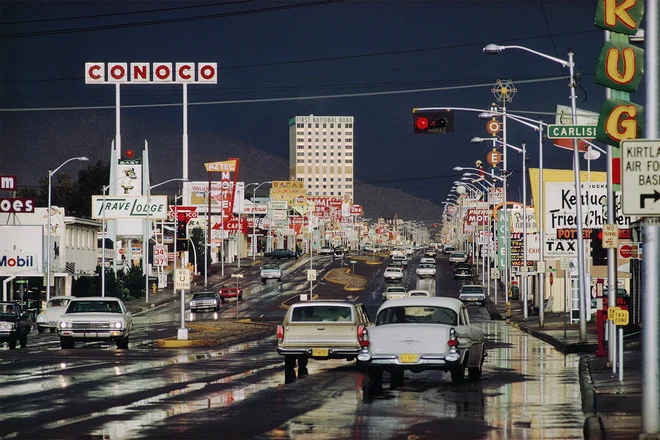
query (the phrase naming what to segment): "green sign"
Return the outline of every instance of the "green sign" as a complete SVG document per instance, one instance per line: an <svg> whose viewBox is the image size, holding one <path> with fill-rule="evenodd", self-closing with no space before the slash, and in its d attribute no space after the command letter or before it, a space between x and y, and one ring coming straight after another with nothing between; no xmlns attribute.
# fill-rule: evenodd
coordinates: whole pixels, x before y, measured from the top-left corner
<svg viewBox="0 0 660 440"><path fill-rule="evenodd" d="M547 126L547 137L551 139L570 138L578 138L587 139L596 138L596 130L597 126L593 125L562 125L552 124Z"/></svg>
<svg viewBox="0 0 660 440"><path fill-rule="evenodd" d="M27 284L30 282L27 280L17 280L16 279L15 284Z"/></svg>

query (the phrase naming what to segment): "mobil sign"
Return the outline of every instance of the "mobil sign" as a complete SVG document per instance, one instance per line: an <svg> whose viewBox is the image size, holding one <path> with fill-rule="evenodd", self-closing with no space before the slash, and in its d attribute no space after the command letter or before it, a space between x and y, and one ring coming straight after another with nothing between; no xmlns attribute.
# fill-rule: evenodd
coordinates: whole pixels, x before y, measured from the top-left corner
<svg viewBox="0 0 660 440"><path fill-rule="evenodd" d="M488 226L490 223L490 210L486 209L469 208L466 215L465 220L465 224L473 226L475 225L480 226Z"/></svg>
<svg viewBox="0 0 660 440"><path fill-rule="evenodd" d="M22 275L39 274L43 273L42 264L44 227L41 225L21 225L13 226L8 225L4 226L0 226L0 276L13 275Z"/></svg>

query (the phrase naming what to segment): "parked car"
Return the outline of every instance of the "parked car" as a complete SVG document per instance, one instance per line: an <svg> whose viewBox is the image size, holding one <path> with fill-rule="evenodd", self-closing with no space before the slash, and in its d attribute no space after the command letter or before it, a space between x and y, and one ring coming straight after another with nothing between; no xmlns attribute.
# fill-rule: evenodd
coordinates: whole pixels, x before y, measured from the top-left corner
<svg viewBox="0 0 660 440"><path fill-rule="evenodd" d="M403 384L404 371L419 372L429 370L450 371L452 382L457 383L463 382L467 368L470 379L477 380L481 378L485 352L484 346L485 342L483 331L479 327L471 326L466 306L457 299L444 297L410 297L392 301L386 301L378 309L375 325L366 329L361 336L362 347L357 359L365 363L370 387L380 387L384 370L391 374L390 386L394 388Z"/></svg>
<svg viewBox="0 0 660 440"><path fill-rule="evenodd" d="M290 259L297 259L300 255L299 253L288 249L275 249L271 251L263 253L265 257L279 259L285 258Z"/></svg>
<svg viewBox="0 0 660 440"><path fill-rule="evenodd" d="M281 266L277 263L264 263L261 268L260 275L262 283L264 283L269 279L276 279L277 281L281 281L282 275L282 271Z"/></svg>
<svg viewBox="0 0 660 440"><path fill-rule="evenodd" d="M467 263L468 261L468 256L466 252L460 251L455 251L450 254L449 259L448 259L450 264L461 263Z"/></svg>
<svg viewBox="0 0 660 440"><path fill-rule="evenodd" d="M76 298L73 296L52 296L47 302L44 310L38 315L36 320L38 333L43 333L47 328L53 334L57 329L57 322L60 317L66 310L71 299Z"/></svg>
<svg viewBox="0 0 660 440"><path fill-rule="evenodd" d="M319 255L333 255L334 251L332 247L321 247L319 251Z"/></svg>
<svg viewBox="0 0 660 440"><path fill-rule="evenodd" d="M435 264L425 263L421 264L421 263L417 266L416 270L416 274L421 278L430 277L435 277L436 273L436 266Z"/></svg>
<svg viewBox="0 0 660 440"><path fill-rule="evenodd" d="M470 265L466 263L456 263L454 269L454 279L471 279L472 277L472 273Z"/></svg>
<svg viewBox="0 0 660 440"><path fill-rule="evenodd" d="M402 268L388 266L385 271L384 273L384 277L385 281L392 281L397 282L395 281L401 282L403 278L403 272Z"/></svg>
<svg viewBox="0 0 660 440"><path fill-rule="evenodd" d="M31 331L32 327L32 318L22 308L17 302L3 301L0 304L0 344L6 342L8 343L10 349L15 349L18 341L21 348L26 347L28 335Z"/></svg>
<svg viewBox="0 0 660 440"><path fill-rule="evenodd" d="M622 298L624 298L624 301L628 300L629 302L629 295L626 289L622 287L617 287L616 292L617 299ZM593 297L591 299L590 306L592 313L593 311L594 313L597 308L597 298ZM603 294L603 298L608 298L608 289L604 287Z"/></svg>
<svg viewBox="0 0 660 440"><path fill-rule="evenodd" d="M383 294L385 300L389 300L393 299L402 298L408 296L408 293L405 287L401 286L387 286Z"/></svg>
<svg viewBox="0 0 660 440"><path fill-rule="evenodd" d="M241 285L234 282L235 283L226 283L222 285L218 293L221 303L224 303L225 300L229 298L237 298L242 301L243 297L243 289Z"/></svg>
<svg viewBox="0 0 660 440"><path fill-rule="evenodd" d="M295 303L288 309L282 324L277 327L277 352L285 358L285 377L295 376L294 368L297 359L299 368L298 375L306 374L307 363L309 358L320 360L335 359L343 359L352 360L356 358L361 346L361 334L371 324L365 308L362 304L345 301L332 301L312 301Z"/></svg>
<svg viewBox="0 0 660 440"><path fill-rule="evenodd" d="M71 299L65 313L59 318L57 326L61 349L74 348L75 341L110 341L115 343L118 349L127 349L129 345L129 339L132 329L132 317L121 299L113 297L85 297Z"/></svg>
<svg viewBox="0 0 660 440"><path fill-rule="evenodd" d="M467 285L463 285L459 293L459 300L467 304L476 304L485 305L486 301L486 295L482 285L477 285L469 284Z"/></svg>

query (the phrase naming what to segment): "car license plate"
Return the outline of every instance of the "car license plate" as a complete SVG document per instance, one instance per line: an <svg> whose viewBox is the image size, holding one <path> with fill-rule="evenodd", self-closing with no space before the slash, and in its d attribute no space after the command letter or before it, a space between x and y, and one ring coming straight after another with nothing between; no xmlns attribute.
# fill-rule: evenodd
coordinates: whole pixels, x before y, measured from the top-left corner
<svg viewBox="0 0 660 440"><path fill-rule="evenodd" d="M329 354L329 349L325 348L313 348L312 351L312 356L317 357L327 357Z"/></svg>
<svg viewBox="0 0 660 440"><path fill-rule="evenodd" d="M399 355L399 362L402 363L414 363L418 362L418 355L416 354L403 354Z"/></svg>

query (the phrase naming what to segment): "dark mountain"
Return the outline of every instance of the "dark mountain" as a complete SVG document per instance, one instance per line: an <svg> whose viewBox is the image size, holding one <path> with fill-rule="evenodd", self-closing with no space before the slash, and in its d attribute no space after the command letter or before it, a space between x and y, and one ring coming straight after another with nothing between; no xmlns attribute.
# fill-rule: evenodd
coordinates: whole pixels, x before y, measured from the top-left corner
<svg viewBox="0 0 660 440"><path fill-rule="evenodd" d="M87 156L93 163L99 159L109 161L110 148L115 132L114 109L103 110L26 112L6 113L0 114L0 174L17 176L19 186L32 186L48 176L48 170L58 166L70 157ZM207 176L203 162L224 160L230 157L240 157L239 181L258 182L270 180L285 180L289 179L288 144L276 149L282 152L282 157L270 154L237 138L208 130L200 130L191 123L189 127L189 180L205 180ZM122 152L133 149L136 157L140 157L146 138L149 143L151 182L156 183L182 175L182 133L181 120L169 121L148 119L139 114L141 110L123 109L121 117ZM442 208L428 200L420 199L396 189L366 184L358 181L355 186L355 203L363 205L366 218L392 217L396 214L401 219L437 221L441 219ZM57 172L75 176L81 165L75 162ZM356 163L358 177L360 168L374 166L370 163ZM161 189L166 192L176 187L174 183L171 189L164 185Z"/></svg>

